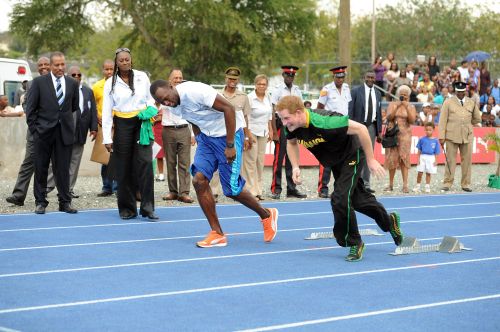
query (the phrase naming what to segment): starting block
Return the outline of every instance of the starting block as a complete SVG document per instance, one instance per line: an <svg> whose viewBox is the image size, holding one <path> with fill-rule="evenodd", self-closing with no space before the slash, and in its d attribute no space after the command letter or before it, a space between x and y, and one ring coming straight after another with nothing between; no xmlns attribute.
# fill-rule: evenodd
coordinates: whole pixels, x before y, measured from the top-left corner
<svg viewBox="0 0 500 332"><path fill-rule="evenodd" d="M334 237L333 232L314 232L310 234L310 236L305 238L305 240L309 240L328 239L333 239ZM360 229L359 231L360 235L365 236L384 236L375 229Z"/></svg>
<svg viewBox="0 0 500 332"><path fill-rule="evenodd" d="M458 239L450 236L444 236L441 242L437 244L430 244L422 245L416 238L412 237L405 237L401 245L397 247L393 253L390 253L390 255L399 255L414 254L432 252L451 253L455 253L460 252L464 250L468 251L473 250L469 248L465 248L463 244L458 241Z"/></svg>

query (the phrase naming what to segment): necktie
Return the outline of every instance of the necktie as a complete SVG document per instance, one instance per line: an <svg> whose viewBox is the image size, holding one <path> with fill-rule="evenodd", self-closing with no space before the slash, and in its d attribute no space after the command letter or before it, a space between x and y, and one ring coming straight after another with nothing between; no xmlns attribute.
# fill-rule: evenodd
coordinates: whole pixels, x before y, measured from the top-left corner
<svg viewBox="0 0 500 332"><path fill-rule="evenodd" d="M463 100L460 100L461 105L463 106Z"/></svg>
<svg viewBox="0 0 500 332"><path fill-rule="evenodd" d="M366 126L370 126L372 124L373 112L372 93L371 95L372 88L369 89L368 106L368 112L366 122Z"/></svg>
<svg viewBox="0 0 500 332"><path fill-rule="evenodd" d="M58 102L59 106L63 106L62 105L64 101L64 95L62 89L61 80L62 79L58 78L56 80L56 95Z"/></svg>

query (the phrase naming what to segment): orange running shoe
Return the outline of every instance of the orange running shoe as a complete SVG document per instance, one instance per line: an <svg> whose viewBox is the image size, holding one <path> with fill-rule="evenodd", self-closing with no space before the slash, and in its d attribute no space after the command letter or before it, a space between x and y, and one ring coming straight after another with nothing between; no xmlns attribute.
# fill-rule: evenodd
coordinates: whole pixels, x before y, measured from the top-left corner
<svg viewBox="0 0 500 332"><path fill-rule="evenodd" d="M223 247L227 245L227 239L225 235L221 235L214 231L210 231L205 239L196 243L197 246L201 248L219 247Z"/></svg>
<svg viewBox="0 0 500 332"><path fill-rule="evenodd" d="M271 242L275 237L277 233L278 227L278 216L279 214L277 209L275 208L269 208L268 211L270 212L270 216L267 218L262 220L262 222L264 233L264 241L267 242Z"/></svg>

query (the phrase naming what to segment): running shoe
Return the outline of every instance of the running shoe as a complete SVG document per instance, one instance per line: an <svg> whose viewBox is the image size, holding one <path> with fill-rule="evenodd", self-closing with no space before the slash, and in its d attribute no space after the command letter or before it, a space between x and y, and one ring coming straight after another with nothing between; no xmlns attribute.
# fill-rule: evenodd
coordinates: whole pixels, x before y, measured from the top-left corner
<svg viewBox="0 0 500 332"><path fill-rule="evenodd" d="M269 208L268 211L270 212L270 216L267 218L262 220L262 222L264 233L264 241L267 242L271 242L275 237L277 233L278 227L278 216L279 214L277 209L275 208Z"/></svg>
<svg viewBox="0 0 500 332"><path fill-rule="evenodd" d="M355 245L350 247L350 249L349 253L346 257L345 260L349 262L356 262L362 260L363 253L365 246L363 242L359 245Z"/></svg>
<svg viewBox="0 0 500 332"><path fill-rule="evenodd" d="M221 235L214 231L210 231L205 239L196 243L197 246L201 248L219 247L223 247L227 245L227 239L225 235Z"/></svg>
<svg viewBox="0 0 500 332"><path fill-rule="evenodd" d="M397 212L394 212L390 213L390 233L396 245L398 246L402 243L403 239L403 234L400 228L400 217L398 213Z"/></svg>

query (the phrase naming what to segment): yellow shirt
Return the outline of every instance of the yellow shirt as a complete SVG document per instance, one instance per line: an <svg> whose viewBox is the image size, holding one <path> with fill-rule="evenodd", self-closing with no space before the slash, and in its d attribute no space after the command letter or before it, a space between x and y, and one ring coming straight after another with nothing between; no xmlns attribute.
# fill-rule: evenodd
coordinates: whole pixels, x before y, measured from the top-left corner
<svg viewBox="0 0 500 332"><path fill-rule="evenodd" d="M106 81L105 77L94 84L92 88L94 96L96 102L97 112L97 116L100 120L102 117L102 111L103 99L104 85Z"/></svg>

